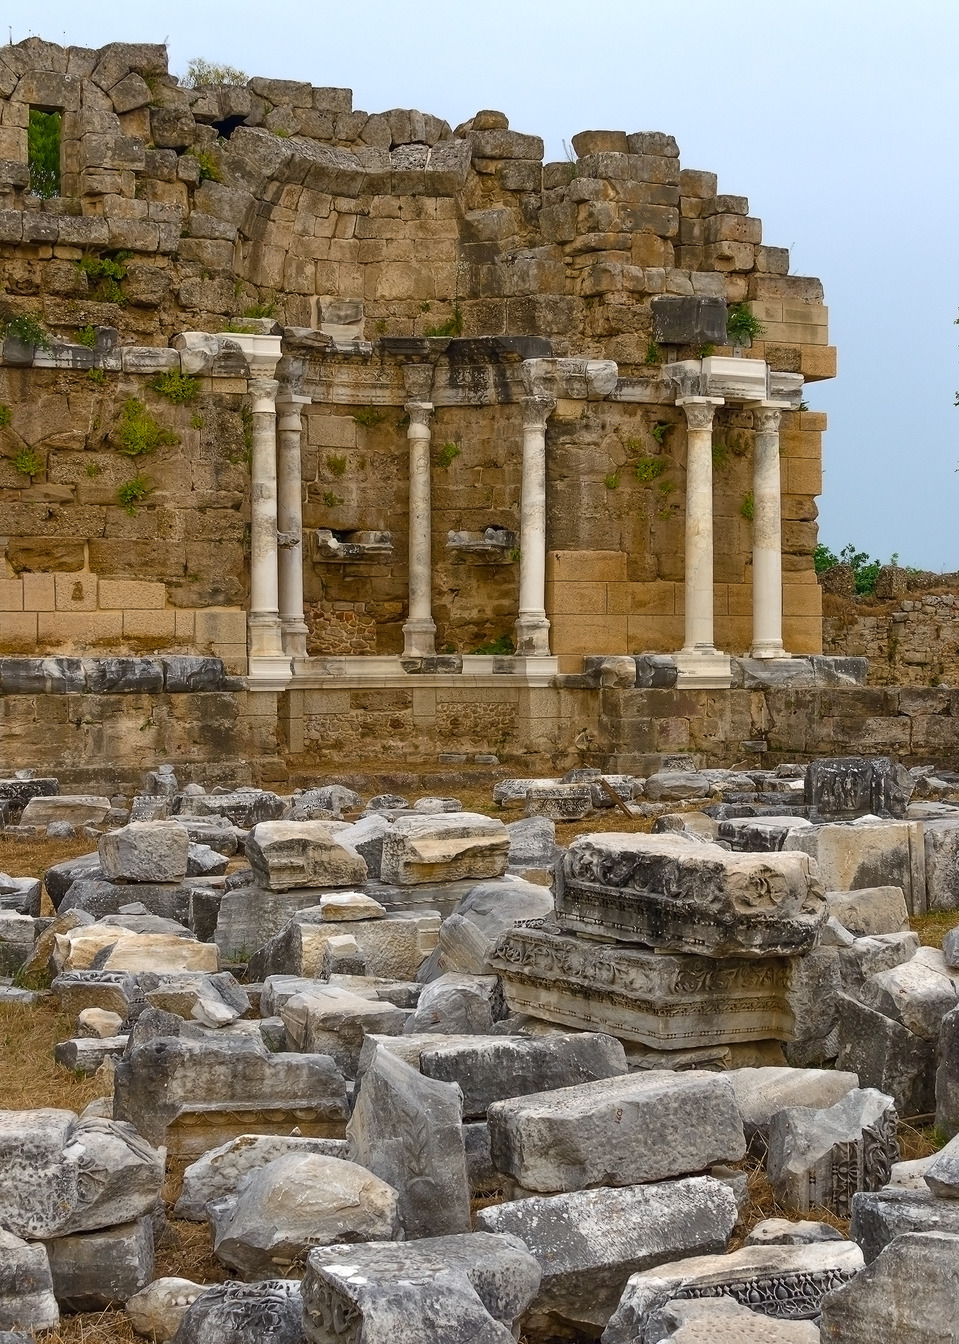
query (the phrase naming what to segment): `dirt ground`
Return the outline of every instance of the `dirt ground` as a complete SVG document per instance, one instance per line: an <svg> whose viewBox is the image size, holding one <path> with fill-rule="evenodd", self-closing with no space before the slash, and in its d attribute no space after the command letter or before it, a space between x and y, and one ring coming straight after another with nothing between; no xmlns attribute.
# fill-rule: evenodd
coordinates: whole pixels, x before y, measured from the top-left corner
<svg viewBox="0 0 959 1344"><path fill-rule="evenodd" d="M4 1084L4 1104L7 1109L54 1107L80 1111L105 1090L100 1080L77 1075L54 1062L53 1046L73 1034L74 1022L59 1011L58 1003L52 996L33 1007L0 1004L0 1075ZM225 1281L230 1275L214 1258L209 1230L205 1225L171 1219L157 1249L156 1276L177 1276L208 1284ZM135 1344L139 1339L122 1310L64 1317L58 1329L38 1334L39 1344ZM0 870L16 875L41 876L51 865L92 850L91 840L4 840L0 832ZM758 1159L752 1156L738 1165L748 1172L748 1201L730 1247L736 1250L751 1227L766 1217L787 1216L777 1204ZM596 831L649 832L651 820L629 818L617 809L608 809L583 821L557 824L557 842L567 846L576 835ZM926 1156L941 1145L930 1124L921 1117L919 1122L900 1125L900 1142L903 1159ZM959 911L928 914L911 922L925 945L940 946L946 932L959 923ZM520 810L504 811L492 806L488 791L473 790L460 795L464 808L514 821L521 816ZM181 1170L169 1169L163 1197L171 1207L178 1193ZM848 1224L825 1210L814 1215L847 1232ZM44 895L45 913L54 913ZM476 1201L476 1207L494 1201Z"/></svg>

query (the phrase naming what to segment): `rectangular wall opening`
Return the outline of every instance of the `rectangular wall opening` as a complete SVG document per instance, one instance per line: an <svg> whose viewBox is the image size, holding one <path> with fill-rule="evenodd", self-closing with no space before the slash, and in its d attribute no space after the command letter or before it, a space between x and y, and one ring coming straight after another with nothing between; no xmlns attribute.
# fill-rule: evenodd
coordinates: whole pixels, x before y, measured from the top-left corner
<svg viewBox="0 0 959 1344"><path fill-rule="evenodd" d="M31 107L29 112L28 135L28 162L30 174L30 193L45 200L61 194L61 113L56 110L47 110Z"/></svg>

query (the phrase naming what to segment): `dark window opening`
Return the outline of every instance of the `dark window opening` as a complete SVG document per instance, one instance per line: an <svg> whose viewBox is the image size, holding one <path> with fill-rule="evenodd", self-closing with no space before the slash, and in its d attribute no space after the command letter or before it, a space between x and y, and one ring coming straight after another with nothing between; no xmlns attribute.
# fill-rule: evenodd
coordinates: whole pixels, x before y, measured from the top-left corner
<svg viewBox="0 0 959 1344"><path fill-rule="evenodd" d="M230 138L234 130L245 123L245 116L236 115L211 123L220 138L227 140Z"/></svg>
<svg viewBox="0 0 959 1344"><path fill-rule="evenodd" d="M59 195L61 186L61 113L55 110L47 111L32 107L29 112L28 135L28 163L30 174L30 193L45 200Z"/></svg>

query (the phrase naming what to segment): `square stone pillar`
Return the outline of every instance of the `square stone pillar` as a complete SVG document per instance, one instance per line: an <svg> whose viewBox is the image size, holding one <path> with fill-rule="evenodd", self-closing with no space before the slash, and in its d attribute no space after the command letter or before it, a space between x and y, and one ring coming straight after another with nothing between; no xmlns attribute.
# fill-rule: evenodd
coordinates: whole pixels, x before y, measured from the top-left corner
<svg viewBox="0 0 959 1344"><path fill-rule="evenodd" d="M250 383L252 398L253 436L251 470L251 531L250 610L248 620L249 652L249 680L262 689L284 689L291 675L291 658L283 649L279 605L277 506L276 399L279 383L273 378L253 378Z"/></svg>
<svg viewBox="0 0 959 1344"><path fill-rule="evenodd" d="M277 508L278 552L278 593L283 651L295 660L307 657L306 643L308 630L304 617L303 578L304 553L302 530L301 409L311 403L311 398L297 395L284 389L277 398L278 422L278 485Z"/></svg>

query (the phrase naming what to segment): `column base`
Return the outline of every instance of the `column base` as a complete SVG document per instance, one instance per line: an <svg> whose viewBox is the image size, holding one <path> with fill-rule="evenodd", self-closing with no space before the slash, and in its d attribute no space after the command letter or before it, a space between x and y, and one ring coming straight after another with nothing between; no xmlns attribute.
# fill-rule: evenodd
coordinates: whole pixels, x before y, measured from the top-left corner
<svg viewBox="0 0 959 1344"><path fill-rule="evenodd" d="M769 641L764 641L753 644L749 656L754 659L762 660L787 659L791 658L790 654L784 650L783 646Z"/></svg>
<svg viewBox="0 0 959 1344"><path fill-rule="evenodd" d="M435 655L435 635L436 627L432 619L416 620L410 619L402 627L404 639L403 657L429 657Z"/></svg>
<svg viewBox="0 0 959 1344"><path fill-rule="evenodd" d="M251 689L281 691L287 689L292 677L291 657L284 655L255 655L251 654L248 661L247 682Z"/></svg>
<svg viewBox="0 0 959 1344"><path fill-rule="evenodd" d="M286 621L281 619L281 639L284 652L294 658L304 658L308 655L306 642L309 631L305 623L299 620Z"/></svg>
<svg viewBox="0 0 959 1344"><path fill-rule="evenodd" d="M551 657L549 641L550 622L545 616L520 616L514 624L514 639L516 655L524 657Z"/></svg>
<svg viewBox="0 0 959 1344"><path fill-rule="evenodd" d="M713 649L682 649L674 655L677 672L676 689L729 689L733 680L730 656Z"/></svg>

